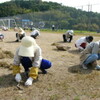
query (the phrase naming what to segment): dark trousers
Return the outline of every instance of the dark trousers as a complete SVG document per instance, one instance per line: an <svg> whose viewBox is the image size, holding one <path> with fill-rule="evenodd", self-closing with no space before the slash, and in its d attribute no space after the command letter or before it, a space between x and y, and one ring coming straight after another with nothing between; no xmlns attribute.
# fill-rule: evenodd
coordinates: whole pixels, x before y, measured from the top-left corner
<svg viewBox="0 0 100 100"><path fill-rule="evenodd" d="M66 36L67 35L63 34L63 41L66 42L67 42Z"/></svg>
<svg viewBox="0 0 100 100"><path fill-rule="evenodd" d="M22 57L21 59L21 63L25 70L25 72L28 72L30 67L34 67L32 66L32 62L30 58L28 57ZM42 59L40 67L41 70L44 70L50 68L52 64L51 63L51 62L45 59Z"/></svg>
<svg viewBox="0 0 100 100"><path fill-rule="evenodd" d="M20 34L16 33L16 36L17 40L15 41L20 41L24 36L25 38L25 34Z"/></svg>
<svg viewBox="0 0 100 100"><path fill-rule="evenodd" d="M55 29L55 27L52 27L53 32Z"/></svg>
<svg viewBox="0 0 100 100"><path fill-rule="evenodd" d="M68 43L69 42L71 42L73 38L73 36L70 36L69 39Z"/></svg>
<svg viewBox="0 0 100 100"><path fill-rule="evenodd" d="M68 39L64 33L63 35L63 41L66 42L71 42L73 38L73 36L70 36Z"/></svg>

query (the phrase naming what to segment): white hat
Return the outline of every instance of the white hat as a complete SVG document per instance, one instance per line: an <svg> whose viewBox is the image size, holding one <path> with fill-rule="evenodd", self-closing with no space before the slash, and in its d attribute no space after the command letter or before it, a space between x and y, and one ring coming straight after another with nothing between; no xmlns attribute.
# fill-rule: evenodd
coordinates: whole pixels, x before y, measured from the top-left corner
<svg viewBox="0 0 100 100"><path fill-rule="evenodd" d="M21 46L20 46L18 55L21 56L30 57L34 57L34 52L36 45L37 45L35 41L32 37L28 36L26 36L22 39L21 44Z"/></svg>
<svg viewBox="0 0 100 100"><path fill-rule="evenodd" d="M73 35L74 31L73 30L69 30L66 32L70 34L68 35Z"/></svg>
<svg viewBox="0 0 100 100"><path fill-rule="evenodd" d="M75 31L71 30L66 31L69 33L75 33L73 32Z"/></svg>

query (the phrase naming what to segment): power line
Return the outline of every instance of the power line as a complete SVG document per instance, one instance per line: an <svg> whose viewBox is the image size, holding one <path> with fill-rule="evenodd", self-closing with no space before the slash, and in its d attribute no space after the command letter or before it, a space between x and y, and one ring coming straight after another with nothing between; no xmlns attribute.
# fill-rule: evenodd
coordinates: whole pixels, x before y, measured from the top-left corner
<svg viewBox="0 0 100 100"><path fill-rule="evenodd" d="M95 6L96 6L100 5L100 3L95 3L97 4L90 4L78 6L74 7L78 9L84 10L84 8L88 7L87 8L86 12L87 11L89 12L93 10L92 8Z"/></svg>

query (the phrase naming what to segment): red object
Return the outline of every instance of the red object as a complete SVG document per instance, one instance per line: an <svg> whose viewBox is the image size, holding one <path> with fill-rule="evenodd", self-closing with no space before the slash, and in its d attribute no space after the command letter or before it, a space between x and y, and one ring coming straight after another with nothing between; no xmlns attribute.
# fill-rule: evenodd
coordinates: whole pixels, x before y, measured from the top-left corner
<svg viewBox="0 0 100 100"><path fill-rule="evenodd" d="M86 47L86 43L82 43L80 46L85 49Z"/></svg>

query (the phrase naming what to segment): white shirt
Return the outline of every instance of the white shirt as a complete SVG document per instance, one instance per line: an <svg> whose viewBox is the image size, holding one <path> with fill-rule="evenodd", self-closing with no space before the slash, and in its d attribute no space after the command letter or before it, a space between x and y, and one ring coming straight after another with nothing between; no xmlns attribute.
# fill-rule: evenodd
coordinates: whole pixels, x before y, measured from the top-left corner
<svg viewBox="0 0 100 100"><path fill-rule="evenodd" d="M34 56L35 57L30 57L30 58L32 62L32 66L35 67L40 67L40 66L42 59L42 52L41 48L37 45L38 46L34 46L34 52L33 50ZM14 58L13 64L16 65L18 65L19 66L21 62L21 57L23 56L19 56L18 52L19 53L20 46L19 48L17 48Z"/></svg>
<svg viewBox="0 0 100 100"><path fill-rule="evenodd" d="M83 43L89 44L88 43L86 40L86 37L81 37L81 38L77 40L75 44L77 48L82 50L83 49L80 45Z"/></svg>
<svg viewBox="0 0 100 100"><path fill-rule="evenodd" d="M40 35L40 31L36 29L32 32L31 31L31 35L36 35L36 34Z"/></svg>

